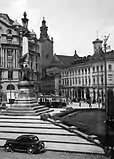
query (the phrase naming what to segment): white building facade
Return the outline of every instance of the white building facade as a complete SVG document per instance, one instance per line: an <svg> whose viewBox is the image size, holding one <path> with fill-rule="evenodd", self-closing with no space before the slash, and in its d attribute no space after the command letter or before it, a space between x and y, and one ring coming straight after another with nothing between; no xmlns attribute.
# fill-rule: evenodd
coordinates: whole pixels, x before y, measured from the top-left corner
<svg viewBox="0 0 114 159"><path fill-rule="evenodd" d="M105 90L105 72L104 53L102 50L102 41L98 39L97 39L93 42L94 46L94 52L93 56L89 56L81 58L75 61L70 67L66 68L61 71L61 87L62 95L63 95L71 99L78 100L76 101L83 100L89 100L91 97L91 100L93 103L98 101L103 102L104 102ZM106 53L106 57L107 75L107 88L112 87L113 89L114 85L114 51L109 51Z"/></svg>

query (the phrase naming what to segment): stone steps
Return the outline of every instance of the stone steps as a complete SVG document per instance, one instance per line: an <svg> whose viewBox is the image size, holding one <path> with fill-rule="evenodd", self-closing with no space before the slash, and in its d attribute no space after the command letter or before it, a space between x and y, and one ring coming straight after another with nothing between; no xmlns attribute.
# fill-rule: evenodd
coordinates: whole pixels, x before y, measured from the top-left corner
<svg viewBox="0 0 114 159"><path fill-rule="evenodd" d="M2 110L1 114L2 113L4 115L15 116L13 115L18 116L35 116L40 115L44 113L49 113L53 111L54 110L49 110L49 108L47 108L43 107L45 108L35 110L33 109L17 109L19 110L14 109L13 111L13 109L9 110L11 109L6 110Z"/></svg>
<svg viewBox="0 0 114 159"><path fill-rule="evenodd" d="M37 99L35 97L34 99L22 100L16 100L15 102L16 106L18 103L21 104L28 104L37 103Z"/></svg>
<svg viewBox="0 0 114 159"><path fill-rule="evenodd" d="M49 110L49 108L42 105L41 106L37 104L39 103L33 103L29 104L31 103L19 104L19 103L17 104L13 104L12 107L6 108L6 110L2 110L1 113L5 115L9 115L12 116L10 115L21 116L19 115L25 116L23 115L28 116L32 116L41 115L43 113L48 113L53 111L54 110Z"/></svg>
<svg viewBox="0 0 114 159"><path fill-rule="evenodd" d="M23 111L32 110L30 111L36 110L41 111L39 110L50 109L47 107L42 106L36 105L38 106L33 107L35 106L29 107L12 107L5 109L8 111L6 112L16 111L14 112L19 111Z"/></svg>
<svg viewBox="0 0 114 159"><path fill-rule="evenodd" d="M39 105L31 107L35 110L40 109L45 107L42 105ZM47 106L46 108L48 108Z"/></svg>
<svg viewBox="0 0 114 159"><path fill-rule="evenodd" d="M49 113L53 112L53 110L47 109L46 110L38 111L40 112L36 111L35 112L36 115L40 115L45 113Z"/></svg>
<svg viewBox="0 0 114 159"><path fill-rule="evenodd" d="M53 124L48 121L44 121L40 120L39 116L10 116L0 115L0 147L1 145L2 147L6 140L10 138L10 139L18 137L19 135L30 134L36 135L40 138L39 139L44 141L46 146L47 151L48 150L57 151L78 152L83 153L89 153L104 154L103 150L102 149L87 141L66 130L65 130L59 126L57 126Z"/></svg>

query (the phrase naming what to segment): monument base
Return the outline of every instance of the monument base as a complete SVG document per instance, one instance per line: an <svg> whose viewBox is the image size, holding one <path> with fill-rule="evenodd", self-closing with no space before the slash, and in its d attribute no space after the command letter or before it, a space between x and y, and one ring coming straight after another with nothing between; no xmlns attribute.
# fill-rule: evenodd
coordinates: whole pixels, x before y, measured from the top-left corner
<svg viewBox="0 0 114 159"><path fill-rule="evenodd" d="M6 110L2 111L3 114L7 115L26 116L30 116L41 115L41 114L50 112L49 108L42 105L42 106L38 104L37 99L35 97L34 88L34 84L32 82L28 81L20 81L18 85L19 91L18 98L10 108L6 108Z"/></svg>

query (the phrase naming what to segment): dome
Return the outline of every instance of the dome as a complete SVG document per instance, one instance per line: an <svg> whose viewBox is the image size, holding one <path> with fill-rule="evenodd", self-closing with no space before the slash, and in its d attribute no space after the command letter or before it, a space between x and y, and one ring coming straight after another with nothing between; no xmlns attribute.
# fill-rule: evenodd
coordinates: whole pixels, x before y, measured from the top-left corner
<svg viewBox="0 0 114 159"><path fill-rule="evenodd" d="M32 32L30 32L30 36L34 37L32 38L36 37L36 33L32 30Z"/></svg>
<svg viewBox="0 0 114 159"><path fill-rule="evenodd" d="M21 25L16 21L18 20L15 20L12 25L15 27L19 27Z"/></svg>

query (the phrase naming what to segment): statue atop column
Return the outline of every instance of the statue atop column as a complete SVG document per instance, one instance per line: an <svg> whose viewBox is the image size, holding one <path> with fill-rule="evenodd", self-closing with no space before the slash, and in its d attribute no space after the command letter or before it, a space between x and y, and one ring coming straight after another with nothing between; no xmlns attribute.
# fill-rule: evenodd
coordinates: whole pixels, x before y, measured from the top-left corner
<svg viewBox="0 0 114 159"><path fill-rule="evenodd" d="M29 54L25 54L25 55L21 57L20 62L21 67L20 80L23 81L30 81L30 74L29 61Z"/></svg>
<svg viewBox="0 0 114 159"><path fill-rule="evenodd" d="M23 73L22 80L25 81L29 81L30 79L30 70L28 66L26 65L27 66L23 67Z"/></svg>
<svg viewBox="0 0 114 159"><path fill-rule="evenodd" d="M23 23L22 32L23 39L22 48L22 56L20 60L22 71L22 73L21 80L26 81L30 81L30 76L29 61L29 55L28 40L28 33L29 35L28 26L28 21L30 20L27 19L27 15L25 11L23 15L24 17L22 19L22 25Z"/></svg>

